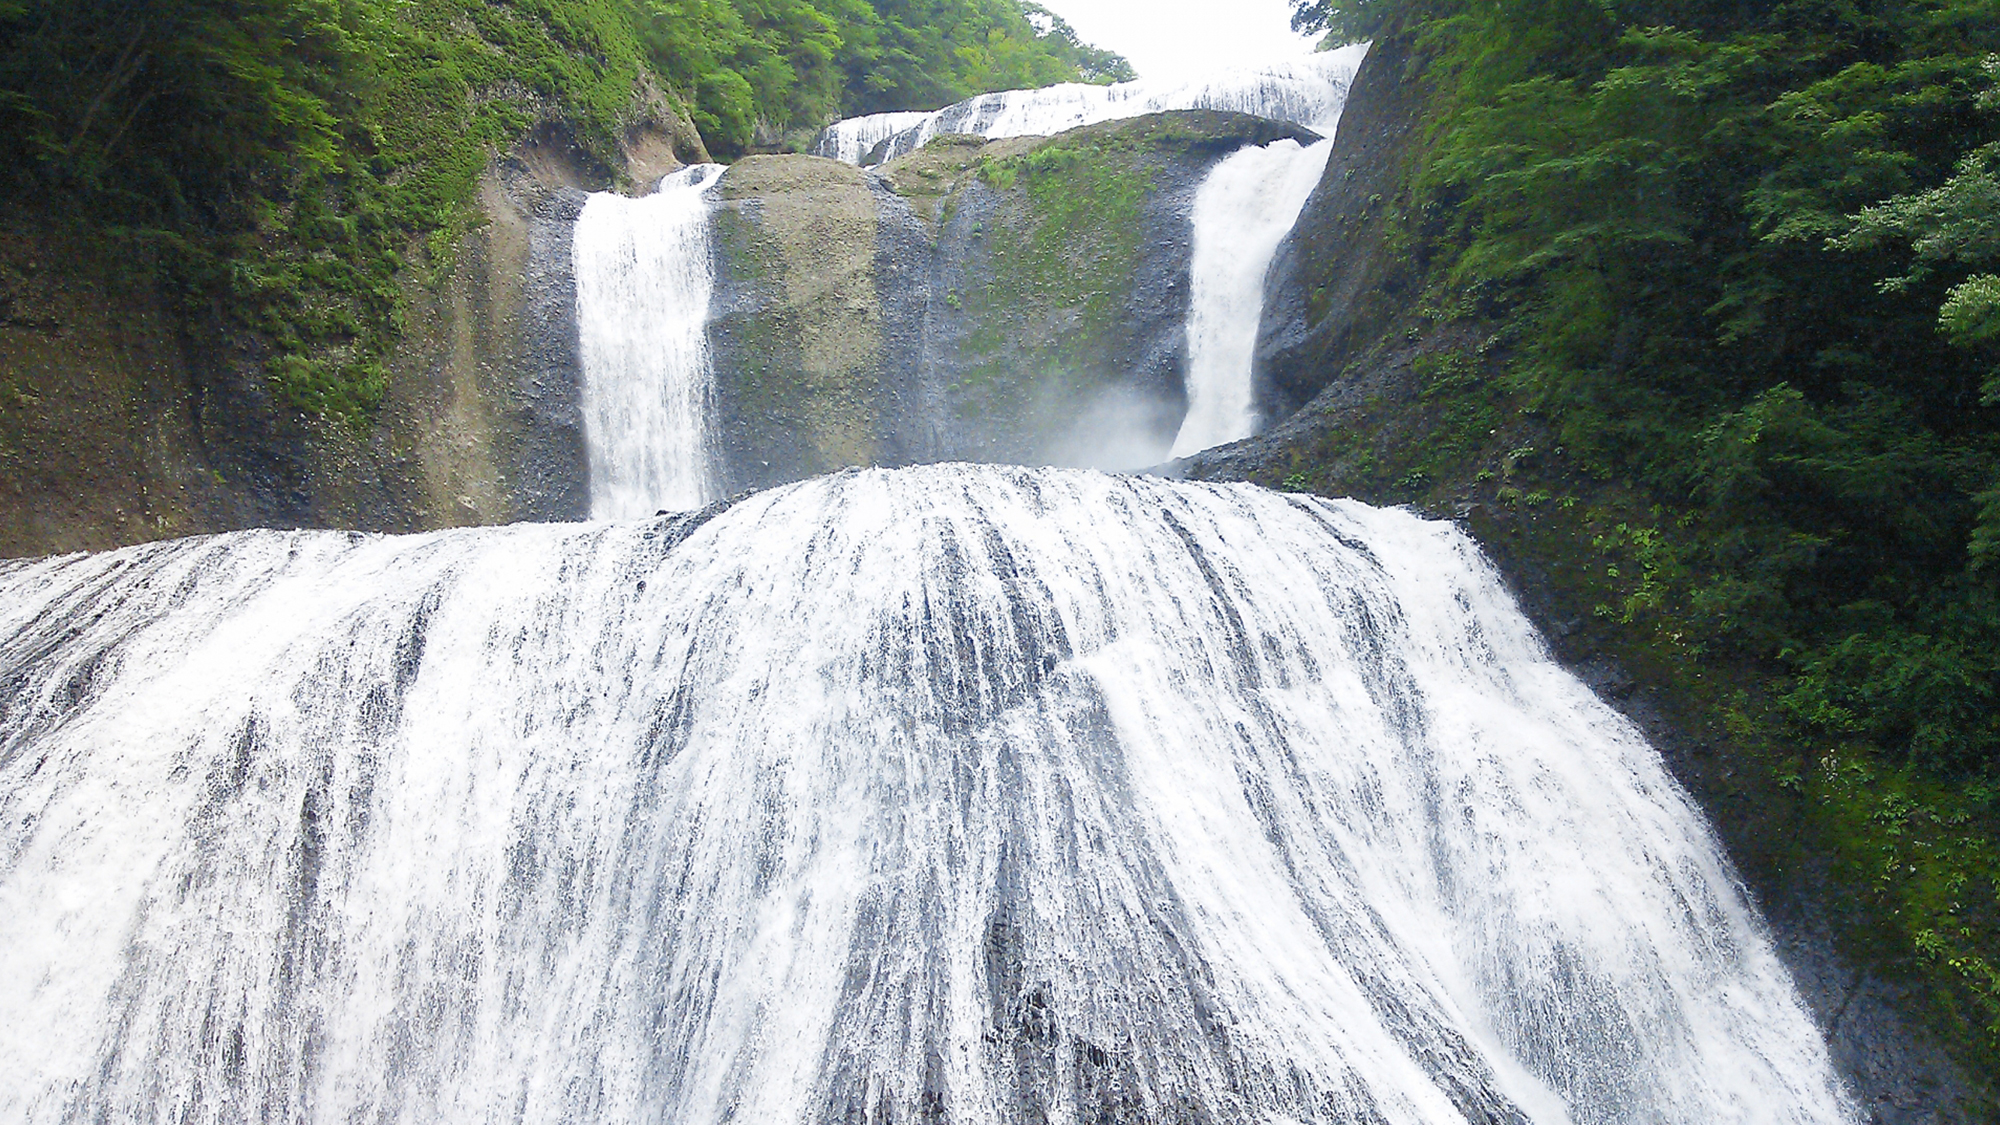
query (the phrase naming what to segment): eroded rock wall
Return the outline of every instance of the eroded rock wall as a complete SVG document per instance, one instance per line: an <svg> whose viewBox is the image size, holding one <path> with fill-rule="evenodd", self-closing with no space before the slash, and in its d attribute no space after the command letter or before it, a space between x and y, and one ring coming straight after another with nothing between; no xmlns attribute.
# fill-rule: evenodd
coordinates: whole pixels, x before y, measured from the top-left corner
<svg viewBox="0 0 2000 1125"><path fill-rule="evenodd" d="M1333 149L1320 182L1270 265L1253 371L1257 401L1263 417L1279 420L1293 414L1338 378L1361 353L1377 345L1387 326L1415 296L1409 269L1400 267L1388 238L1393 203L1420 151L1423 103L1409 44L1393 39L1373 45L1351 88Z"/></svg>
<svg viewBox="0 0 2000 1125"><path fill-rule="evenodd" d="M1136 467L1163 457L1185 410L1186 323L1193 195L1213 164L1244 145L1312 137L1305 130L1239 114L1192 110L1106 123L1047 138L981 139L949 135L876 171L803 156L753 157L736 163L722 182L716 230L718 284L713 327L723 476L730 489L769 484L853 465L959 460Z"/></svg>
<svg viewBox="0 0 2000 1125"><path fill-rule="evenodd" d="M103 547L206 529L211 512L228 491L204 459L193 423L194 393L186 377L190 360L175 312L152 286L130 281L104 261L96 245L73 237L57 222L19 215L0 239L0 557Z"/></svg>
<svg viewBox="0 0 2000 1125"><path fill-rule="evenodd" d="M913 459L897 424L911 413L907 385L884 370L883 316L876 258L883 201L880 187L860 169L807 155L749 157L733 165L718 189L722 199L715 217L718 284L711 304L711 337L718 380L718 453L728 490L760 486L856 464L903 463Z"/></svg>

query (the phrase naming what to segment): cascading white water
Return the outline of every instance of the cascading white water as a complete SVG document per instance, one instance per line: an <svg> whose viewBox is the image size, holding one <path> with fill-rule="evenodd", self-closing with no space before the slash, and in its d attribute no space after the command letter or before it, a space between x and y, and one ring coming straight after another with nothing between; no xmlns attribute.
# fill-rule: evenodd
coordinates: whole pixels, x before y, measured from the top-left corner
<svg viewBox="0 0 2000 1125"><path fill-rule="evenodd" d="M916 127L932 117L934 113L922 111L905 111L874 114L840 121L822 131L812 150L813 154L856 165L861 165L873 149L883 141L905 130Z"/></svg>
<svg viewBox="0 0 2000 1125"><path fill-rule="evenodd" d="M1323 172L1334 142L1330 139L1303 147L1291 139L1240 150L1215 167L1199 188L1194 205L1188 344L1188 411L1169 455L1176 458L1253 435L1257 425L1252 379L1253 359L1262 310L1266 274L1283 238L1289 233Z"/></svg>
<svg viewBox="0 0 2000 1125"><path fill-rule="evenodd" d="M1348 502L1076 471L939 466L851 472L753 495L709 519L470 530L397 538L318 532L249 532L0 566L0 1121L57 1121L1094 1122L1818 1125L1859 1120L1711 836L1633 729L1551 661L1472 544L1449 526Z"/></svg>
<svg viewBox="0 0 2000 1125"><path fill-rule="evenodd" d="M665 178L653 194L635 199L609 193L593 193L574 227L573 259L583 380L582 405L589 456L591 515L598 519L641 518L661 509L692 510L716 498L709 460L708 417L714 378L705 330L713 284L708 223L711 190L725 170L719 164L686 167Z"/></svg>
<svg viewBox="0 0 2000 1125"><path fill-rule="evenodd" d="M1092 123L1172 110L1208 109L1244 112L1304 126L1327 135L1337 121L1351 80L1368 47L1364 44L1321 53L1299 61L1227 71L1195 81L1160 83L1143 80L1106 86L1077 83L980 95L911 120L907 115L873 115L840 121L823 131L813 150L816 154L857 163L878 162L916 150L937 134L958 133L994 138L1053 134ZM870 156L885 139L889 143L876 158Z"/></svg>

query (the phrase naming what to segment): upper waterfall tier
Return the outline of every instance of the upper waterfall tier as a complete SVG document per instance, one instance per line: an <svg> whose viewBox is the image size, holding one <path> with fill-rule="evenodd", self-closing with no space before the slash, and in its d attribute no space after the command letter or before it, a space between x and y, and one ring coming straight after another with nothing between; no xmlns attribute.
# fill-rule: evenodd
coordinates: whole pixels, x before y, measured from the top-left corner
<svg viewBox="0 0 2000 1125"><path fill-rule="evenodd" d="M251 531L0 567L0 1120L77 1121L1061 1122L1810 1125L1856 1120L1814 1031L1703 825L1632 728L1550 660L1471 543L1449 526L1352 503L1074 471L949 466L853 472L756 494L718 513L627 524L521 526L393 538Z"/></svg>
<svg viewBox="0 0 2000 1125"><path fill-rule="evenodd" d="M1189 224L1197 196L1215 168L1240 148L1317 139L1301 127L1242 114L1194 109L1101 123L1048 138L949 138L874 171L798 153L747 157L733 165L714 190L709 261L715 269L708 330L715 381L710 422L717 496L846 467L963 460L1128 469L1165 461L1186 415L1192 245L1210 239ZM1223 306L1255 332L1262 263L1226 271ZM1247 217L1225 206L1205 229L1226 243ZM1248 354L1238 354L1238 385L1248 387ZM1250 251L1219 244L1225 260Z"/></svg>
<svg viewBox="0 0 2000 1125"><path fill-rule="evenodd" d="M1318 54L1303 60L1227 71L1198 80L1165 83L1142 80L1106 86L1076 83L980 95L927 114L878 114L843 120L823 129L812 150L813 154L873 166L908 153L940 134L967 134L990 138L1055 134L1087 124L1172 110L1207 109L1240 112L1300 125L1328 136L1337 123L1351 80L1368 47L1360 44Z"/></svg>
<svg viewBox="0 0 2000 1125"><path fill-rule="evenodd" d="M584 422L589 453L591 515L598 519L641 518L661 509L692 510L716 498L710 434L715 375L707 333L714 274L711 262L710 196L725 170L721 165L703 163L667 175L653 194L635 199L611 193L593 193L577 220L573 243Z"/></svg>

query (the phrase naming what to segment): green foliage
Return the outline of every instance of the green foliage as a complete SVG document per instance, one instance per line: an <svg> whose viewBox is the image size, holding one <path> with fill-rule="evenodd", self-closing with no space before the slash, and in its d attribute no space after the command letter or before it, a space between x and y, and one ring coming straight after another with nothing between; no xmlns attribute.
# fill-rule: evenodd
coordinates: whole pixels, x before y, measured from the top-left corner
<svg viewBox="0 0 2000 1125"><path fill-rule="evenodd" d="M1910 271L1880 283L1884 292L1899 292L1930 279L1937 271L1957 265L1980 267L2000 263L2000 142L1976 147L1959 161L1954 174L1939 186L1864 208L1852 221L1850 228L1830 241L1832 248L1851 250L1872 248L1887 243L1908 243L1915 260ZM1954 344L1991 357L2000 347L2000 277L1988 272L1968 277L1949 288L1938 311L1938 327ZM2000 366L1990 370L1982 386L1982 406L2000 404ZM1990 553L1984 548L2000 530L1983 518L1974 543L1981 561ZM1988 109L2000 108L2000 85L1981 94L1980 103ZM2000 80L2000 56L1990 56L1982 63L1988 74Z"/></svg>
<svg viewBox="0 0 2000 1125"><path fill-rule="evenodd" d="M1543 417L1580 464L1602 477L1634 481L1688 516L1678 596L1713 644L1811 676L1854 675L1856 691L1888 690L1870 662L1847 659L1855 605L1880 608L1867 626L1882 652L1915 652L1898 639L1970 578L2000 437L1978 400L1988 375L1971 351L1991 344L1992 287L1966 270L2000 258L1987 52L2000 27L1974 19L1992 4L1878 5L1864 13L1806 3L1765 10L1542 0L1524 5L1426 4L1383 8L1423 24L1448 110L1415 187L1426 250L1438 264L1434 304L1504 317L1514 333L1503 389ZM1946 761L1910 740L1936 723L1885 726L1886 749ZM1951 755L1952 769L1985 770L1982 750ZM1919 676L1906 690L1951 709Z"/></svg>
<svg viewBox="0 0 2000 1125"><path fill-rule="evenodd" d="M553 103L584 128L585 140L607 156L644 66L623 0L488 4L474 0L443 0L419 6L388 0L183 0L134 11L116 0L28 0L0 29L0 121L14 196L112 235L136 263L152 262L198 321L218 316L263 338L272 354L267 371L280 398L302 412L361 427L382 399L384 357L400 329L402 270L464 221L463 209L490 154L531 122L536 103Z"/></svg>
<svg viewBox="0 0 2000 1125"><path fill-rule="evenodd" d="M1952 288L1940 310L1939 325L1954 342L1967 348L2000 341L2000 276L1983 274L1971 277ZM1992 404L1989 390L1987 404Z"/></svg>
<svg viewBox="0 0 2000 1125"><path fill-rule="evenodd" d="M842 77L832 64L843 43L838 24L805 0L651 0L643 5L642 34L655 67L672 88L685 94L704 139L718 152L741 152L752 143L760 119L782 127L794 117L816 121L836 113Z"/></svg>
<svg viewBox="0 0 2000 1125"><path fill-rule="evenodd" d="M1858 936L1879 947L1905 950L1943 986L1927 990L1934 1014L1960 1042L2000 1038L2000 930L2000 853L1994 844L1995 792L1985 785L1943 786L1918 767L1885 765L1851 750L1830 750L1803 764L1797 778L1813 823L1830 850L1834 875L1872 909L1878 932Z"/></svg>
<svg viewBox="0 0 2000 1125"><path fill-rule="evenodd" d="M198 0L149 6L138 12L116 0L22 1L0 10L0 91L4 91L9 171L34 182L109 194L157 211L196 209L246 188L273 164L325 170L337 162L335 106L350 79L347 21L337 4L286 0Z"/></svg>
<svg viewBox="0 0 2000 1125"><path fill-rule="evenodd" d="M1885 280L1884 289L1897 292L1928 277L1936 269L1954 263L1977 265L2000 258L2000 181L1994 173L2000 166L2000 143L1977 148L1960 161L1956 173L1936 188L1895 198L1864 208L1830 244L1840 250L1866 249L1892 242L1908 242L1915 257L1914 267L1909 273Z"/></svg>
<svg viewBox="0 0 2000 1125"><path fill-rule="evenodd" d="M1819 747L1793 791L1812 794L1817 840L1842 859L1881 927L1881 955L1929 966L1939 1012L1977 1041L1980 1058L2000 1057L2000 948L1991 793L2000 769L2000 280L2000 5L1990 0L1799 0L1776 6L1716 0L1309 0L1296 6L1301 26L1413 43L1437 108L1400 202L1407 216L1391 237L1417 272L1421 306L1503 342L1489 363L1445 379L1446 353L1420 359L1426 440L1376 468L1386 494L1410 474L1471 482L1518 512L1541 483L1606 497L1577 513L1602 561L1587 578L1601 616L1663 662L1713 660L1760 671L1774 707L1742 721L1752 741ZM1563 470L1500 464L1475 481L1490 433L1539 431L1567 455Z"/></svg>

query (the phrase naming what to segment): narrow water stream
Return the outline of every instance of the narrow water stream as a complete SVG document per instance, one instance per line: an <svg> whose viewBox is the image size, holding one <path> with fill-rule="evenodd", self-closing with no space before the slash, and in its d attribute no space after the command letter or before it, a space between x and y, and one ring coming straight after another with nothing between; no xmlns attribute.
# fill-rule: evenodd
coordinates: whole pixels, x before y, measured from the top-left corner
<svg viewBox="0 0 2000 1125"><path fill-rule="evenodd" d="M644 517L659 509L692 510L716 498L710 435L714 373L706 331L712 288L710 194L725 170L720 164L688 166L664 179L655 192L637 199L606 192L593 194L576 224L573 251L583 383L582 405L589 453L591 514L596 520Z"/></svg>
<svg viewBox="0 0 2000 1125"><path fill-rule="evenodd" d="M1255 434L1259 420L1254 401L1253 362L1269 267L1282 240L1291 231L1324 169L1334 144L1331 138L1304 147L1290 139L1240 150L1217 165L1200 188L1194 205L1187 376L1188 410L1169 455L1177 458Z"/></svg>

